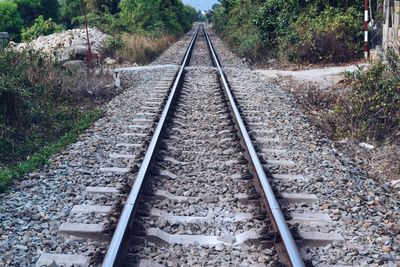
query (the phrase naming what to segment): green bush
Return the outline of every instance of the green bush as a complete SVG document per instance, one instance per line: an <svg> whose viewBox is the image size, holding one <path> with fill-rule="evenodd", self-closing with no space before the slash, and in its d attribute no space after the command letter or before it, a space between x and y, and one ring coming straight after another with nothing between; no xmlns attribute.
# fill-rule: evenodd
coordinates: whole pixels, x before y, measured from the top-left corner
<svg viewBox="0 0 400 267"><path fill-rule="evenodd" d="M65 25L68 28L72 28L80 25L79 24L79 23L75 18L82 16L82 4L81 0L61 0L60 3L60 20L64 26Z"/></svg>
<svg viewBox="0 0 400 267"><path fill-rule="evenodd" d="M316 13L314 9L305 13L300 16L295 24L296 32L300 41L296 44L297 54L297 60L314 63L321 62L345 62L356 57L361 54L362 26L359 22L362 18L362 14L354 8L349 8L344 12L337 8L328 7L321 12Z"/></svg>
<svg viewBox="0 0 400 267"><path fill-rule="evenodd" d="M41 36L49 35L50 34L63 31L65 29L60 25L59 25L52 21L52 19L44 20L44 16L39 16L31 27L23 29L21 34L22 36L23 41L28 42L33 40Z"/></svg>
<svg viewBox="0 0 400 267"><path fill-rule="evenodd" d="M23 26L23 21L17 9L17 4L11 1L0 1L0 32L4 32L2 31L8 32L13 40L19 41L19 34Z"/></svg>
<svg viewBox="0 0 400 267"><path fill-rule="evenodd" d="M191 28L191 24L196 20L197 14L195 9L184 5L180 0L176 1L171 0L167 1L155 0L121 0L120 5L121 10L120 17L127 27L127 31L137 33L151 33L154 35L158 35L165 33L180 35L187 31Z"/></svg>
<svg viewBox="0 0 400 267"><path fill-rule="evenodd" d="M383 62L379 62L371 66L365 71L359 70L349 76L352 90L341 97L335 107L333 118L336 129L336 134L340 137L351 137L363 139L370 139L379 141L388 138L399 138L398 134L400 131L400 61L397 57L392 55L388 58L389 64L383 64Z"/></svg>
<svg viewBox="0 0 400 267"><path fill-rule="evenodd" d="M17 9L21 16L24 21L24 26L29 27L34 24L36 17L42 16L46 19L50 18L57 21L59 13L59 5L58 0L14 0L17 5Z"/></svg>
<svg viewBox="0 0 400 267"><path fill-rule="evenodd" d="M222 0L219 5L214 6L208 17L211 17L214 29L223 36L234 49L242 56L260 60L269 55L276 56L285 61L326 62L334 62L351 60L361 55L362 23L362 13L358 8L358 1L288 0L272 0L262 1L240 0Z"/></svg>
<svg viewBox="0 0 400 267"><path fill-rule="evenodd" d="M254 14L255 17L254 22L255 27L260 31L263 40L269 48L273 48L277 46L278 42L278 38L285 38L290 42L293 38L294 33L293 30L292 23L296 21L299 13L299 9L297 4L295 1L275 0L271 0L265 2Z"/></svg>
<svg viewBox="0 0 400 267"><path fill-rule="evenodd" d="M98 0L96 1L86 1L87 5L86 8L89 24L98 28L106 32L112 32L119 29L120 27L115 28L119 21L117 20L119 11L119 0ZM84 21L83 17L82 2L81 0L60 0L60 20L67 28L71 28L83 25Z"/></svg>
<svg viewBox="0 0 400 267"><path fill-rule="evenodd" d="M19 52L9 49L2 49L0 53L0 104L0 166L22 161L29 155L51 141L55 140L73 127L81 116L81 112L74 103L72 97L68 94L66 82L72 78L76 79L76 73L67 72L45 55L35 51Z"/></svg>
<svg viewBox="0 0 400 267"><path fill-rule="evenodd" d="M118 50L124 48L124 43L121 37L119 36L115 37L111 37L106 39L104 44L103 47L103 53L105 57L108 57L115 58L117 49Z"/></svg>
<svg viewBox="0 0 400 267"><path fill-rule="evenodd" d="M88 23L91 27L95 27L104 32L109 34L113 34L126 30L126 27L122 21L123 20L120 20L118 15L113 15L109 13L104 13L95 10L95 11L88 14L87 15ZM83 16L79 16L72 19L72 23L75 25L84 25L84 18Z"/></svg>
<svg viewBox="0 0 400 267"><path fill-rule="evenodd" d="M248 14L255 14L257 11L257 6L255 6L251 0L241 0L237 1L237 5L231 5L227 3L215 7L213 17L214 28L218 33L222 34L227 41L240 56L254 60L263 56L265 47L262 41L262 36L259 31L255 28L253 18Z"/></svg>

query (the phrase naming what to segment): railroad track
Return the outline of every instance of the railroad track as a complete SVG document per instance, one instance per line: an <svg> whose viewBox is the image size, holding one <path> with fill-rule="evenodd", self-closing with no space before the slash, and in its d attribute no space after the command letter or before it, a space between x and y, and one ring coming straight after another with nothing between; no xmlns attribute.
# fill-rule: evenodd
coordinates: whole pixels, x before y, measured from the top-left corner
<svg viewBox="0 0 400 267"><path fill-rule="evenodd" d="M281 157L287 153L284 149L261 149L266 155L260 152L260 146L279 142L279 137L259 121L260 114L253 110L252 96L238 84L229 84L217 56L210 38L204 27L200 25L194 32L180 66L169 65L166 74L150 92L139 113L123 120L129 122L115 144L115 152L109 154L109 159L99 170L105 177L98 187L86 187L86 204L74 206L70 214L78 214L61 225L57 233L67 239L100 242L100 246L108 247L106 254L91 252L87 255L43 253L37 262L36 266L47 266L54 263L65 266L140 266L304 266L297 244L310 246L323 245L342 240L340 236L311 232L305 226L306 232L297 232L295 241L286 221L327 223L329 218L307 213L306 204L319 201L315 195L283 193L278 196L292 212L283 214L267 177L275 181L295 181L305 179L302 175L290 174L290 169L295 163ZM108 198L121 200L112 206L94 205L94 202L109 203ZM245 127L251 128L250 135ZM301 213L295 213L300 207Z"/></svg>
<svg viewBox="0 0 400 267"><path fill-rule="evenodd" d="M172 89L130 194L124 208L102 266L149 266L158 264L171 266L182 265L246 265L272 263L276 265L280 263L296 266L303 266L302 260L249 137L240 115L210 39L202 25L194 35Z"/></svg>

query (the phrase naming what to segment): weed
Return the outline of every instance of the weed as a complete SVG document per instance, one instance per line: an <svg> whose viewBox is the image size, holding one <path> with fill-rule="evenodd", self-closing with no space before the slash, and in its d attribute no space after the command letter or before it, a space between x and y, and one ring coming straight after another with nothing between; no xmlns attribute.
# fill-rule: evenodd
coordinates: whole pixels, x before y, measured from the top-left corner
<svg viewBox="0 0 400 267"><path fill-rule="evenodd" d="M28 42L33 40L39 37L40 36L48 35L53 33L60 32L64 29L62 25L59 25L52 21L52 19L45 20L43 16L38 16L35 20L34 24L30 27L23 29L21 34L23 41Z"/></svg>
<svg viewBox="0 0 400 267"><path fill-rule="evenodd" d="M95 78L94 74L90 71L74 70L66 69L44 54L32 50L20 52L9 49L2 49L0 53L0 98L0 166L5 166L22 162L28 157L49 143L55 141L78 125L82 115L82 111L79 107L85 101L92 102L99 93L98 91L91 91L92 87L103 88ZM102 81L103 77L95 77ZM108 93L112 95L113 91Z"/></svg>
<svg viewBox="0 0 400 267"><path fill-rule="evenodd" d="M393 69L390 64L386 65L381 61L369 67L366 71L359 70L348 76L351 82L351 91L347 93L339 98L335 107L335 119L337 130L336 132L338 136L350 136L354 138L366 138L372 140L381 141L387 138L391 138L398 139L400 134L400 76L397 68ZM388 59L394 63L399 62L397 58Z"/></svg>
<svg viewBox="0 0 400 267"><path fill-rule="evenodd" d="M48 158L52 155L60 151L68 145L76 140L83 131L89 127L98 119L102 116L102 111L98 109L87 112L81 112L74 128L68 132L63 136L59 139L50 144L43 147L36 152L26 160L18 164L4 167L0 168L0 191L4 190L9 183L14 179L18 179L27 173L48 163Z"/></svg>
<svg viewBox="0 0 400 267"><path fill-rule="evenodd" d="M118 37L111 39L107 40L105 51L107 55L116 57L120 63L128 61L127 62L140 64L140 65L149 63L155 59L158 55L176 41L176 37L172 35L165 35L157 37L140 34L135 34L123 33Z"/></svg>

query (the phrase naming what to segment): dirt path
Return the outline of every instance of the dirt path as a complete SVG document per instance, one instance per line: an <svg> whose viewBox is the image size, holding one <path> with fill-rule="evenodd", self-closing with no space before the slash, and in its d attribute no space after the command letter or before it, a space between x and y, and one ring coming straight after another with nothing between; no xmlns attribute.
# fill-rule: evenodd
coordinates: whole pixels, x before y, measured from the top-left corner
<svg viewBox="0 0 400 267"><path fill-rule="evenodd" d="M360 68L366 67L368 64L360 64L358 65L340 66L334 67L316 68L318 69L301 70L293 71L289 70L271 69L256 69L255 72L260 73L264 78L269 79L280 79L283 77L289 77L296 80L306 82L311 82L318 86L321 89L326 89L330 87L334 86L342 80L346 72L352 72Z"/></svg>

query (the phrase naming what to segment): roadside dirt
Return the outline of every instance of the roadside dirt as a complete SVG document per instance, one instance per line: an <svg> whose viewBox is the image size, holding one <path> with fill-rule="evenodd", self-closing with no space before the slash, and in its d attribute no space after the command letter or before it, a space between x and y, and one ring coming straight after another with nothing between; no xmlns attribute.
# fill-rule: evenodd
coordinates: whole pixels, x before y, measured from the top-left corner
<svg viewBox="0 0 400 267"><path fill-rule="evenodd" d="M309 117L311 122L327 135L331 137L331 133L324 125L322 113L329 112L329 108L335 101L337 93L341 90L346 90L345 73L354 71L360 68L365 68L367 65L364 63L358 65L334 66L317 68L302 70L272 69L255 69L254 71L260 74L266 80L271 81L283 89L295 95L298 103L303 112ZM367 171L369 176L375 180L383 184L385 189L390 190L400 191L400 144L391 140L382 144L378 144L368 140L363 140L357 141L346 139L341 139L334 142L335 148L349 157L354 159L358 166ZM330 103L320 103L319 107L317 108L306 101L318 101L317 97L310 97L310 91L314 95L325 94L324 99L332 102ZM301 97L305 95L306 93L308 97Z"/></svg>

